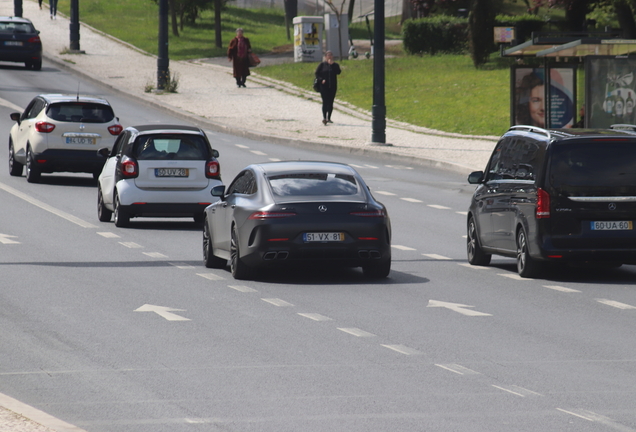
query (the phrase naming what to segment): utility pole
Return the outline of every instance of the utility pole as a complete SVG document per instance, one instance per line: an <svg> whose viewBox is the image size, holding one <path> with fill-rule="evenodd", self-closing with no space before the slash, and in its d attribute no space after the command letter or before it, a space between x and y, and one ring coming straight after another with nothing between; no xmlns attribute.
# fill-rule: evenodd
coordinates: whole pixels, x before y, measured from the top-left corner
<svg viewBox="0 0 636 432"><path fill-rule="evenodd" d="M80 48L80 32L79 9L79 0L71 0L70 5L70 22L69 26L70 30L70 44L69 48L71 52L77 53L81 53Z"/></svg>
<svg viewBox="0 0 636 432"><path fill-rule="evenodd" d="M385 93L385 20L384 1L380 0L375 0L374 21L374 54L373 95L372 118L372 136L371 140L372 144L386 144L386 116Z"/></svg>
<svg viewBox="0 0 636 432"><path fill-rule="evenodd" d="M169 9L168 0L159 0L159 33L158 37L157 84L157 89L164 90L169 83L170 78L168 50L168 25Z"/></svg>
<svg viewBox="0 0 636 432"><path fill-rule="evenodd" d="M14 16L17 17L22 17L23 15L23 5L22 0L14 0Z"/></svg>

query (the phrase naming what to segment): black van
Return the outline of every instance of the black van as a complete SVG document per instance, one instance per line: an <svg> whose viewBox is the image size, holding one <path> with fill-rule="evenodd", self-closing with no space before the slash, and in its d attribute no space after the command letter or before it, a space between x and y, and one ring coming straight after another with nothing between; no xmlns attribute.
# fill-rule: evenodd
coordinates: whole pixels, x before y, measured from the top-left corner
<svg viewBox="0 0 636 432"><path fill-rule="evenodd" d="M607 130L577 129L559 129L547 130L531 126L514 126L501 137L494 150L485 170L471 173L468 178L469 183L478 185L473 195L467 219L467 252L469 264L488 265L493 254L517 258L518 274L523 277L537 277L546 262L593 262L606 265L636 264L636 126L617 125Z"/></svg>

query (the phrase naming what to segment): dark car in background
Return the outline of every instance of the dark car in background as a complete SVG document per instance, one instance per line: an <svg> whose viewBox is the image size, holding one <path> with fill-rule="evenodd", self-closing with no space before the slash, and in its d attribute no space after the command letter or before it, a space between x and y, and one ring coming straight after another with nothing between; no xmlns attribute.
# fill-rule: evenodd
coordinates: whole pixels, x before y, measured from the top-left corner
<svg viewBox="0 0 636 432"><path fill-rule="evenodd" d="M540 275L545 263L586 263L611 267L636 263L636 133L632 130L621 130L561 129L547 130L529 126L515 126L502 136L495 148L485 170L471 173L468 178L469 183L477 185L469 209L467 221L467 256L471 265L489 265L492 254L516 258L518 272L521 277L532 277Z"/></svg>
<svg viewBox="0 0 636 432"><path fill-rule="evenodd" d="M212 194L221 199L206 208L203 236L204 264L212 268L224 268L229 260L232 275L237 279L247 279L255 275L257 269L290 267L304 265L321 266L328 270L334 267L362 267L365 277L384 278L388 276L391 266L391 226L386 207L375 200L360 175L350 166L338 163L303 161L286 161L250 165L239 173L227 188L223 185L212 188Z"/></svg>
<svg viewBox="0 0 636 432"><path fill-rule="evenodd" d="M42 66L42 45L38 29L37 31L31 21L25 18L13 17L0 17L0 61L15 62L24 63L27 69L40 70Z"/></svg>

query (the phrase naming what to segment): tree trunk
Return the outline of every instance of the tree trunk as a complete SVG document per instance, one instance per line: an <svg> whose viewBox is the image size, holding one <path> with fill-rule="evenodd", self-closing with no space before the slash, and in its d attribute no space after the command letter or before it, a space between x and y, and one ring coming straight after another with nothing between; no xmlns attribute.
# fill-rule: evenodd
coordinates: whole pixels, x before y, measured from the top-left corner
<svg viewBox="0 0 636 432"><path fill-rule="evenodd" d="M566 8L566 12L565 17L570 31L578 32L585 31L586 24L586 16L589 11L590 13L589 4L589 0L573 0L568 8Z"/></svg>
<svg viewBox="0 0 636 432"><path fill-rule="evenodd" d="M403 0L402 3L402 12L401 23L402 23L408 19L414 18L414 14L413 5L410 0Z"/></svg>
<svg viewBox="0 0 636 432"><path fill-rule="evenodd" d="M625 39L636 39L636 24L633 12L629 4L624 0L618 0L614 2L614 7L615 11L621 30L621 37Z"/></svg>
<svg viewBox="0 0 636 432"><path fill-rule="evenodd" d="M169 6L171 18L172 30L173 34L175 37L179 37L179 33L177 17L177 0L169 0Z"/></svg>
<svg viewBox="0 0 636 432"><path fill-rule="evenodd" d="M214 0L215 18L215 33L216 47L219 48L223 47L222 42L221 12L222 6L222 0Z"/></svg>
<svg viewBox="0 0 636 432"><path fill-rule="evenodd" d="M354 10L355 0L350 0L349 6L348 9L348 19L349 25L352 21Z"/></svg>

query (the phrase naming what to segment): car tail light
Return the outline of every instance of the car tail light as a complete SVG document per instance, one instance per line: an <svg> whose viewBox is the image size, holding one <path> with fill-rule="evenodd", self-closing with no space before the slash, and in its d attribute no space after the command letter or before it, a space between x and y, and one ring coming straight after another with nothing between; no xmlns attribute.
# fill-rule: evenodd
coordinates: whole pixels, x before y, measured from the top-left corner
<svg viewBox="0 0 636 432"><path fill-rule="evenodd" d="M379 239L376 237L360 237L357 239L361 240L365 240L376 241Z"/></svg>
<svg viewBox="0 0 636 432"><path fill-rule="evenodd" d="M37 132L45 133L49 133L53 131L55 129L55 125L47 122L40 121L35 124L35 128Z"/></svg>
<svg viewBox="0 0 636 432"><path fill-rule="evenodd" d="M264 220L267 219L284 218L289 217L296 216L296 213L292 212L276 212L262 211L258 211L251 214L248 219Z"/></svg>
<svg viewBox="0 0 636 432"><path fill-rule="evenodd" d="M41 43L41 40L39 36L35 36L30 38L26 41L29 43Z"/></svg>
<svg viewBox="0 0 636 432"><path fill-rule="evenodd" d="M537 219L548 218L550 217L550 195L544 190L538 187L537 192L537 198L536 217Z"/></svg>
<svg viewBox="0 0 636 432"><path fill-rule="evenodd" d="M218 161L216 160L210 160L206 162L205 173L206 177L208 178L212 178L216 179L220 178L220 165Z"/></svg>
<svg viewBox="0 0 636 432"><path fill-rule="evenodd" d="M136 160L127 156L123 156L123 157L120 163L120 170L122 177L127 178L134 178L138 177L139 173L139 166Z"/></svg>
<svg viewBox="0 0 636 432"><path fill-rule="evenodd" d="M110 134L116 136L120 134L123 129L123 128L120 124L116 124L108 127L108 130Z"/></svg>
<svg viewBox="0 0 636 432"><path fill-rule="evenodd" d="M358 211L350 212L350 215L362 217L384 217L386 213L382 210L369 210L367 211Z"/></svg>

